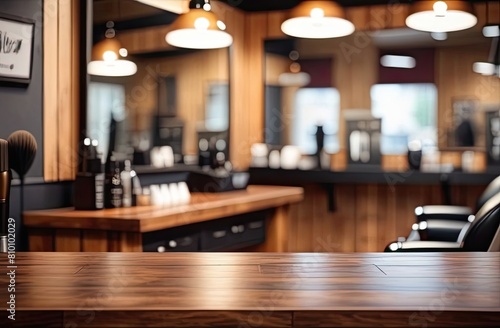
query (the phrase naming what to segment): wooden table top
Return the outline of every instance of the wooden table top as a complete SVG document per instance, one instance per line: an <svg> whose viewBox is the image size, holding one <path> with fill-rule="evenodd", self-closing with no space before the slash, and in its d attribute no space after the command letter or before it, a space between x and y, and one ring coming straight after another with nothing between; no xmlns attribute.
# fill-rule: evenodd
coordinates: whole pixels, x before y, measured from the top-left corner
<svg viewBox="0 0 500 328"><path fill-rule="evenodd" d="M474 327L497 326L500 321L500 253L256 253L17 253L15 261L15 278L16 322L20 324L24 320L57 324L64 320L64 327L145 327L149 324L156 327L257 327L296 327L352 327L399 326L438 327L459 325ZM2 254L0 278L1 301L5 304L9 278L6 274L9 270L6 256ZM5 327L6 316L5 311L0 318L0 326Z"/></svg>
<svg viewBox="0 0 500 328"><path fill-rule="evenodd" d="M265 186L251 185L245 190L241 190L216 193L192 193L190 204L185 205L165 207L155 206L139 206L127 208L109 209L90 211L79 211L72 208L66 208L32 211L24 212L24 224L29 227L50 228L66 228L146 232L164 229L245 213L281 206L287 204L301 201L303 197L303 189L299 187Z"/></svg>

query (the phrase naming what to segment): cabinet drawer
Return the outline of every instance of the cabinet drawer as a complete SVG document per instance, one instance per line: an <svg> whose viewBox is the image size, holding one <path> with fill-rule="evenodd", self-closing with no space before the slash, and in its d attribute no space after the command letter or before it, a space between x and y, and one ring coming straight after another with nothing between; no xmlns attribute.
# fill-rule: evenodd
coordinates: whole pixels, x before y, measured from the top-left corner
<svg viewBox="0 0 500 328"><path fill-rule="evenodd" d="M170 229L166 230L158 231L143 234L143 252L195 252L200 250L199 244L200 240L200 233L188 229Z"/></svg>
<svg viewBox="0 0 500 328"><path fill-rule="evenodd" d="M214 251L224 249L230 242L229 225L222 225L220 226L215 226L212 228L208 228L202 231L200 236L201 238L200 242L200 246L202 251Z"/></svg>
<svg viewBox="0 0 500 328"><path fill-rule="evenodd" d="M263 212L258 212L252 215L242 215L218 220L213 222L209 225L205 226L200 236L200 246L202 251L231 251L250 246L259 244L265 241L266 221L267 213Z"/></svg>

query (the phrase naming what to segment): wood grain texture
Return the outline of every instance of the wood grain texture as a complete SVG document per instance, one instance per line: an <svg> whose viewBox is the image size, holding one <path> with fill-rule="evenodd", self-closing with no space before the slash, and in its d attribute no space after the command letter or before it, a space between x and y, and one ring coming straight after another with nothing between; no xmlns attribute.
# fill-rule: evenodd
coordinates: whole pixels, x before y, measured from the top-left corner
<svg viewBox="0 0 500 328"><path fill-rule="evenodd" d="M108 245L108 234L106 231L90 230L81 231L82 249L83 252L104 252L108 251L109 246Z"/></svg>
<svg viewBox="0 0 500 328"><path fill-rule="evenodd" d="M34 211L28 211L24 213L25 223L28 227L91 229L137 232L146 232L169 228L229 216L282 206L287 204L301 201L303 197L303 188L293 187L267 186L249 186L246 190L218 193L192 193L191 204L164 208L156 206L140 206L128 208L109 209L94 211L77 211L72 208Z"/></svg>
<svg viewBox="0 0 500 328"><path fill-rule="evenodd" d="M48 326L58 326L63 317L65 327L331 327L407 327L427 325L431 327L494 327L500 319L500 253L356 253L343 254L327 253L41 253L18 253L16 259L16 317L28 323L46 322ZM8 285L7 255L0 255L0 284ZM5 316L0 316L1 327L10 326Z"/></svg>
<svg viewBox="0 0 500 328"><path fill-rule="evenodd" d="M68 252L77 252L81 251L81 231L74 229L55 229L55 251Z"/></svg>
<svg viewBox="0 0 500 328"><path fill-rule="evenodd" d="M95 316L95 319L87 323L88 318L79 315L75 312L66 312L64 319L65 325L75 324L79 327L100 327L104 328L127 327L150 327L173 328L204 327L241 327L242 324L252 323L264 328L285 327L291 327L292 317L292 312L281 312L266 316L257 311L253 312L247 311L171 311L146 311L141 313L122 311L107 311Z"/></svg>
<svg viewBox="0 0 500 328"><path fill-rule="evenodd" d="M396 183L392 184L362 184L358 185L340 184L334 185L334 192L333 199L336 207L333 212L329 211L327 202L328 194L325 188L320 185L311 184L304 187L304 201L291 205L287 222L287 244L285 248L287 252L378 252L383 251L387 244L395 240L399 237L407 237L415 220L414 209L419 205L443 204L445 200L439 186L425 185L404 185ZM486 186L452 186L451 191L452 204L468 206L475 209L475 202Z"/></svg>
<svg viewBox="0 0 500 328"><path fill-rule="evenodd" d="M43 2L44 8L44 18L43 35L44 45L54 45L44 47L43 66L44 64L44 82L43 95L44 109L43 113L44 135L43 141L44 157L44 177L45 181L58 181L58 145L59 141L57 133L58 107L58 41L58 0L48 0Z"/></svg>
<svg viewBox="0 0 500 328"><path fill-rule="evenodd" d="M61 181L74 179L76 173L78 127L78 118L80 110L79 91L79 65L80 55L79 43L80 19L79 6L80 0L73 1L61 0L44 1L44 24L43 28L44 48L44 86L43 91L44 111L43 115L44 133L44 181Z"/></svg>
<svg viewBox="0 0 500 328"><path fill-rule="evenodd" d="M54 251L54 231L51 229L40 229L34 228L32 229L28 229L28 233L29 247L30 251L38 252L39 251Z"/></svg>

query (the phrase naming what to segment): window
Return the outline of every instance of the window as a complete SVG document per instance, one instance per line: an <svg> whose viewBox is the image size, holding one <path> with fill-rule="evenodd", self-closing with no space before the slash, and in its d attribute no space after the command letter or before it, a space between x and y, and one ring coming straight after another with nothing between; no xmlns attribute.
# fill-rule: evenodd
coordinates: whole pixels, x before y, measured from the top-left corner
<svg viewBox="0 0 500 328"><path fill-rule="evenodd" d="M227 83L211 83L209 86L209 90L207 100L206 110L205 125L206 129L210 131L224 131L228 129L229 121L229 88Z"/></svg>
<svg viewBox="0 0 500 328"><path fill-rule="evenodd" d="M316 139L315 134L317 130L317 126L322 125L325 134L324 145L324 150L329 153L333 153L338 152L339 148L338 132L339 128L339 121L340 99L338 90L334 88L303 88L298 90L295 96L293 122L292 144L298 146L303 154L314 154L317 150Z"/></svg>
<svg viewBox="0 0 500 328"><path fill-rule="evenodd" d="M119 122L124 122L126 117L125 100L125 89L123 85L98 82L90 82L88 90L87 130L87 137L98 140L98 152L101 154L103 162L106 158L108 150L110 121L112 117ZM120 124L117 128L117 141L126 142L127 139L123 124Z"/></svg>
<svg viewBox="0 0 500 328"><path fill-rule="evenodd" d="M412 140L420 140L424 146L432 147L437 145L437 90L434 84L428 83L420 83L418 84L382 84L374 85L371 90L372 110L373 117L382 118L382 129L381 150L382 154L403 154L407 152L408 142Z"/></svg>

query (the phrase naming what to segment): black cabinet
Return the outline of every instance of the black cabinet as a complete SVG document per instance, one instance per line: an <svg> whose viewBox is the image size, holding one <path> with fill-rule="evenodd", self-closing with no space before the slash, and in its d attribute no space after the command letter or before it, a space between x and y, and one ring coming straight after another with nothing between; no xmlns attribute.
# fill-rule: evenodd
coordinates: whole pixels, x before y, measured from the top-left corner
<svg viewBox="0 0 500 328"><path fill-rule="evenodd" d="M266 237L266 220L270 211L267 210L224 218L180 227L145 233L143 235L143 252L164 252L231 251L259 244L264 242Z"/></svg>

